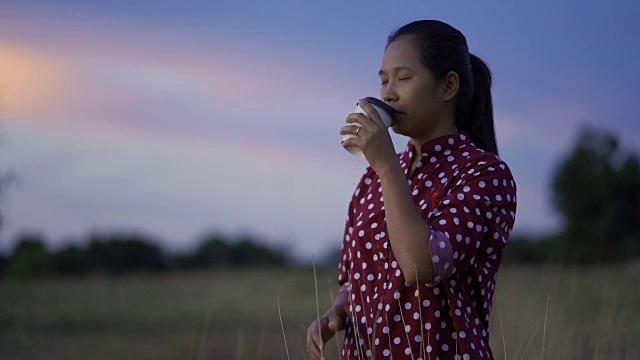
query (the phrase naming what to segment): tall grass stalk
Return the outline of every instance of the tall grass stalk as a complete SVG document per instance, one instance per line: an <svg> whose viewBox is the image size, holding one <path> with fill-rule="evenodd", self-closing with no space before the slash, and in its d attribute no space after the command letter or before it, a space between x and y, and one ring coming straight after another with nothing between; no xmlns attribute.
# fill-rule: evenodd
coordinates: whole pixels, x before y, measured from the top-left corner
<svg viewBox="0 0 640 360"><path fill-rule="evenodd" d="M530 329L527 330L527 331L520 341L513 356L513 359L516 359L519 352L522 347L523 344L529 333Z"/></svg>
<svg viewBox="0 0 640 360"><path fill-rule="evenodd" d="M287 359L290 360L290 357L286 339L286 336L283 323L281 312L280 299L278 294L277 297L277 301L279 318L281 326L285 348L287 356Z"/></svg>
<svg viewBox="0 0 640 360"><path fill-rule="evenodd" d="M362 345L360 344L361 336L359 332L359 327L357 322L357 318L353 315L353 311L355 308L353 305L353 295L351 283L352 283L350 279L348 288L349 292L349 313L351 313L351 317L353 325L354 331L354 336L355 336L358 359L363 359L362 349Z"/></svg>
<svg viewBox="0 0 640 360"><path fill-rule="evenodd" d="M399 310L403 325L403 329L405 333L408 343L409 349L411 349L411 344L408 331L407 332L406 323L403 315L402 306L402 305L399 299L398 298ZM411 352L411 359L413 360L415 359L412 349Z"/></svg>
<svg viewBox="0 0 640 360"><path fill-rule="evenodd" d="M419 315L420 323L420 332L421 336L420 349L420 353L419 355L421 359L424 359L425 349L423 343L424 345L424 334L423 330L424 326L423 324L422 309L422 304L419 292L419 285L416 291L418 302ZM416 282L418 278L417 265L415 265L415 268Z"/></svg>
<svg viewBox="0 0 640 360"><path fill-rule="evenodd" d="M506 360L507 358L506 341L504 333L503 319L502 318L501 307L500 300L498 294L496 294L496 297L498 305L498 310L500 322L501 330L501 332L503 343L504 359Z"/></svg>
<svg viewBox="0 0 640 360"><path fill-rule="evenodd" d="M321 342L320 347L321 357L325 356L324 355L324 341L322 338L322 333L320 321L319 300L318 289L317 278L317 274L315 261L315 257L313 255L312 257L312 261L314 280L315 292L316 310L318 330L318 335L320 336L320 340Z"/></svg>
<svg viewBox="0 0 640 360"><path fill-rule="evenodd" d="M334 344L335 342L336 348L336 356L339 357L341 353L340 346L338 339L335 339ZM334 294L333 289L330 285L329 290L329 296L330 302L334 302L335 300L335 296ZM329 278L329 282L331 285L331 278ZM343 327L347 324L341 324ZM342 318L341 321L342 323Z"/></svg>
<svg viewBox="0 0 640 360"><path fill-rule="evenodd" d="M546 328L548 313L548 309L550 294L550 289L548 289L546 304L545 310L545 314L543 328L542 348L541 356L541 360L544 360L545 348L546 332Z"/></svg>
<svg viewBox="0 0 640 360"><path fill-rule="evenodd" d="M212 310L208 309L206 314L204 327L203 332L201 338L200 349L200 353L199 358L203 360L205 353L206 340L208 333L209 326L211 315L211 311Z"/></svg>
<svg viewBox="0 0 640 360"><path fill-rule="evenodd" d="M236 355L235 359L237 360L241 360L243 352L245 339L244 333L241 330L238 335L238 339L236 349Z"/></svg>
<svg viewBox="0 0 640 360"><path fill-rule="evenodd" d="M539 326L539 324L538 324L535 329L531 337L530 337L528 342L523 351L522 355L522 359L524 359L524 357L528 348L531 343L531 342L535 336L537 332L537 330Z"/></svg>
<svg viewBox="0 0 640 360"><path fill-rule="evenodd" d="M361 289L361 285L359 281L358 280L359 289L358 287L359 291L362 305L363 316L366 318L367 316L364 304L364 299L363 294ZM368 347L369 352L372 348L371 343L372 345L371 337L367 329L367 335Z"/></svg>

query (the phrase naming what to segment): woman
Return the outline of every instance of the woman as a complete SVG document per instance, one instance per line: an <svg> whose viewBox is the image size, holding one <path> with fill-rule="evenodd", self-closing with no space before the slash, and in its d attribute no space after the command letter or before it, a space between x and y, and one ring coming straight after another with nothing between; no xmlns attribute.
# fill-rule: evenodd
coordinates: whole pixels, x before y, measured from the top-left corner
<svg viewBox="0 0 640 360"><path fill-rule="evenodd" d="M342 147L355 146L361 149L370 165L360 182L350 202L338 278L341 287L331 308L308 327L307 344L312 359L324 358L324 344L339 331L346 330L342 359L493 359L488 332L488 324L497 273L503 252L515 220L516 202L516 187L509 168L498 156L493 120L490 71L483 61L469 53L465 37L456 29L440 21L424 20L407 24L389 36L380 71L381 87L380 98L397 111L392 130L410 138L405 151L396 156L391 139L375 109L363 100L359 103L369 115L350 114L339 134L358 135L343 142ZM358 122L363 128L349 125Z"/></svg>

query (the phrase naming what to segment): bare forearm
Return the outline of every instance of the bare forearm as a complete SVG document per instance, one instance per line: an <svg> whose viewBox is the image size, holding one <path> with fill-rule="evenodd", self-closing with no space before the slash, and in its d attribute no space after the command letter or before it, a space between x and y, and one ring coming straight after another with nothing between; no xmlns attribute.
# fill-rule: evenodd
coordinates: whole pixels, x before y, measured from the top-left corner
<svg viewBox="0 0 640 360"><path fill-rule="evenodd" d="M419 214L412 199L406 178L399 164L377 173L381 182L388 233L391 245L405 280L411 283L420 282L431 282L433 275L433 268L428 243L430 235L430 229L427 223Z"/></svg>

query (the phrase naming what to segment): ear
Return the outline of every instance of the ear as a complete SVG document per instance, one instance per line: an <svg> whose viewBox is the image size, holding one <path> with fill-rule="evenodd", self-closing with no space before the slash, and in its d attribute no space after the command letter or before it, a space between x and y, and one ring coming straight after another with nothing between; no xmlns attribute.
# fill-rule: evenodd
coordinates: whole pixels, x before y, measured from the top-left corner
<svg viewBox="0 0 640 360"><path fill-rule="evenodd" d="M459 88L459 77L457 73L451 70L446 76L444 80L444 88L443 86L444 93L443 95L444 101L448 101L452 99L457 95Z"/></svg>

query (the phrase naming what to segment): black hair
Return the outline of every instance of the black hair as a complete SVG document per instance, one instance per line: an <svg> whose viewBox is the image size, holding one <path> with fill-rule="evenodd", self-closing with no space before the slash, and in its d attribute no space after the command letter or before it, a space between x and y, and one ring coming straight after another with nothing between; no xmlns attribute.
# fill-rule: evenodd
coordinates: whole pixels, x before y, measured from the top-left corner
<svg viewBox="0 0 640 360"><path fill-rule="evenodd" d="M457 29L443 22L436 20L418 20L405 25L391 33L387 40L387 47L395 40L401 37L410 37L416 41L420 51L422 64L433 73L438 80L443 80L450 71L457 72L459 79L459 88L456 101L455 120L458 129L469 134L474 144L483 150L498 154L494 125L491 89L492 77L491 71L484 61L469 52L465 36Z"/></svg>

